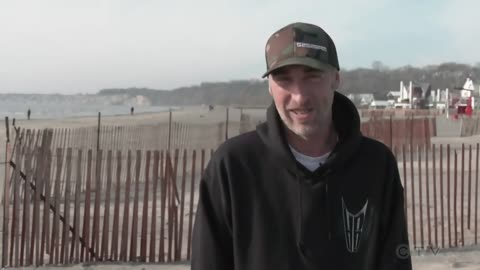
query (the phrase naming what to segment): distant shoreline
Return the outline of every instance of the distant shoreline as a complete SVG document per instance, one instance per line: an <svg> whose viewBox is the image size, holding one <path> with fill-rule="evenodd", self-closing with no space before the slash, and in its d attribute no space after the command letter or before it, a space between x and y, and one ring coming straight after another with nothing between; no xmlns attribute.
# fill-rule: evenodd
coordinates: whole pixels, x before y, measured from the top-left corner
<svg viewBox="0 0 480 270"><path fill-rule="evenodd" d="M38 120L46 121L51 120L58 120L88 118L97 118L99 112L91 112L83 114L63 115L54 116L54 117L35 114L35 111L32 111L31 121ZM138 111L138 108L142 108L139 105L137 109L135 106L135 111L133 115L144 115L162 113L167 112L171 109L173 111L179 111L183 110L183 107L175 106L145 106L144 108L154 107L158 110L142 110ZM110 112L112 113L100 111L102 117L114 117L131 116L130 112L128 111L124 113ZM27 120L26 113L18 116L19 117L15 117L4 113L0 115L3 121L7 116L11 121L14 117L16 120Z"/></svg>

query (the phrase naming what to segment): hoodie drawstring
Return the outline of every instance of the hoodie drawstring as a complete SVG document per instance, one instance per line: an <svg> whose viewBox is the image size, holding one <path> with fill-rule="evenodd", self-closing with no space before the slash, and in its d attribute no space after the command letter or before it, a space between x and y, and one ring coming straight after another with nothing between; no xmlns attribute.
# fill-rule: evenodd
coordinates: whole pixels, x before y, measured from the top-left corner
<svg viewBox="0 0 480 270"><path fill-rule="evenodd" d="M330 207L329 196L328 185L328 181L326 181L325 186L325 197L326 203L325 201L326 209L326 220L327 224L328 240L331 240L331 229L330 212L331 214Z"/></svg>
<svg viewBox="0 0 480 270"><path fill-rule="evenodd" d="M299 239L298 243L303 244L304 223L303 220L303 207L302 194L303 196L302 187L303 189L300 175L296 174L296 178L298 186L298 194L299 216L298 223L299 232L298 230L299 235ZM328 179L325 179L324 194L325 205L326 209L326 219L327 239L330 241L332 238L331 212L330 205L329 190ZM323 176L328 178L329 171Z"/></svg>
<svg viewBox="0 0 480 270"><path fill-rule="evenodd" d="M302 185L300 177L297 173L296 175L298 187L298 191L299 209L299 220L298 218L299 226L298 224L299 232L299 238L298 244L303 244L303 211L302 192Z"/></svg>

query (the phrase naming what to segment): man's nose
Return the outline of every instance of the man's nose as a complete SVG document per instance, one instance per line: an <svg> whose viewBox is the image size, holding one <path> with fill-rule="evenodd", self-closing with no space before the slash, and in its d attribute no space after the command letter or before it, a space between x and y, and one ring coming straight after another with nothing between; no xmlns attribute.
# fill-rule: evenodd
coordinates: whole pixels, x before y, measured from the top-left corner
<svg viewBox="0 0 480 270"><path fill-rule="evenodd" d="M292 88L291 94L291 98L298 104L302 104L306 102L309 98L309 92L307 88L301 83L295 83Z"/></svg>

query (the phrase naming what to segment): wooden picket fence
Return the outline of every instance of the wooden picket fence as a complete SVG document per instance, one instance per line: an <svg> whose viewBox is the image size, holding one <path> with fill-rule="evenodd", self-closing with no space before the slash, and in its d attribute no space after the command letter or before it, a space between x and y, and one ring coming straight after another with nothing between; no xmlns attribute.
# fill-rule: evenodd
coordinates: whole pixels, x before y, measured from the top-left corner
<svg viewBox="0 0 480 270"><path fill-rule="evenodd" d="M46 264L59 265L93 261L166 262L189 260L191 255L190 247L197 188L206 163L208 151L204 150L178 151L156 150L152 151L88 150L65 148L50 149L54 131L32 132L27 130L15 143L9 165L12 169L10 181L6 181L5 194L2 246L2 267L37 266Z"/></svg>
<svg viewBox="0 0 480 270"><path fill-rule="evenodd" d="M51 145L51 149L70 147L74 149L111 149L115 150L120 149L138 149L143 151L153 149L195 149L197 145L201 144L204 148L215 148L225 140L225 123L215 123L208 125L179 123L173 122L171 123L166 123L124 126L91 126L71 128L58 128L52 129L53 135ZM15 141L17 136L20 136L23 129L16 131L11 128L11 141Z"/></svg>
<svg viewBox="0 0 480 270"><path fill-rule="evenodd" d="M392 117L397 117L408 118L414 116L419 117L417 116L426 117L437 116L446 114L442 110L432 109L404 109L397 108L393 109L359 109L359 113L362 118L366 117L369 118L376 118L381 117L379 118L394 116Z"/></svg>
<svg viewBox="0 0 480 270"><path fill-rule="evenodd" d="M154 263L188 261L191 255L191 239L198 192L198 185L204 169L212 154L212 150L198 149L169 150L155 149L148 150L73 148L67 143L55 144L55 130L23 130L12 145L8 146L7 171L9 181L5 182L1 251L2 267L36 266L43 265L65 265L83 262L100 261L144 262ZM452 248L478 244L478 234L479 144L457 146L422 144L393 144L393 150L397 159L405 194L405 209L412 248Z"/></svg>
<svg viewBox="0 0 480 270"><path fill-rule="evenodd" d="M401 147L403 145L411 145L415 147L431 144L431 137L436 136L436 122L434 118L430 117L424 117L394 118L392 116L388 117L371 118L361 124L361 130L362 134L368 137L374 138L381 141L392 149Z"/></svg>
<svg viewBox="0 0 480 270"><path fill-rule="evenodd" d="M453 248L478 244L478 230L479 212L478 205L480 149L480 143L466 145L462 143L461 148L455 148L448 144L446 145L403 146L399 148L394 148L404 189L405 208L411 245L416 248Z"/></svg>

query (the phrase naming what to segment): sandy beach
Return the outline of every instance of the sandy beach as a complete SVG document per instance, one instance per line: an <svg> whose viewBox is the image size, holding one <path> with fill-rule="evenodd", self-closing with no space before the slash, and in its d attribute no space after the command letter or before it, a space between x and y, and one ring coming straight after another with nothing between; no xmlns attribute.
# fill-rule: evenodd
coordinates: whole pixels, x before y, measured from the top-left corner
<svg viewBox="0 0 480 270"><path fill-rule="evenodd" d="M480 269L480 259L479 252L474 250L464 250L466 251L446 252L440 252L435 255L433 254L413 254L412 258L413 264L413 269L418 270L447 270L451 269L468 270L476 270ZM146 270L187 270L191 268L188 263L166 264L134 264L128 263L122 264L118 263L112 264L90 264L86 263L76 265L61 267L64 269L78 270L85 269L108 270L125 270L129 269ZM57 267L49 266L35 268L27 267L17 269L34 269L47 270L60 269Z"/></svg>
<svg viewBox="0 0 480 270"><path fill-rule="evenodd" d="M224 140L227 115L225 107L216 107L213 111L209 111L207 107L187 107L171 113L173 122L188 124L196 127L188 130L188 137L195 137L195 141L189 138L188 142L183 142L182 146L193 149L213 149ZM436 270L445 269L480 269L480 247L471 247L460 250L442 250L438 253L423 251L413 254L414 269ZM164 125L169 123L169 112L128 115L101 117L101 126L132 126L130 127ZM17 120L17 126L27 129L60 128L70 129L75 128L96 127L99 119L95 116L87 117L62 119L38 120ZM133 269L148 269L181 270L190 268L187 263L170 265L146 264L84 264L66 267L68 269ZM264 118L264 110L250 110L251 124L247 127L242 127L240 123L240 109L229 109L228 116L229 121L228 130L228 138L239 134L241 129L247 130L253 129L257 119ZM432 143L439 144L450 144L457 149L464 143L469 144L480 142L480 136L463 138L453 137L432 138ZM6 139L5 124L2 118L0 122L0 163L5 161L5 143ZM3 197L4 179L4 165L0 164L0 190ZM148 136L148 141L141 146L148 148L157 138ZM59 268L55 267L42 267L41 269ZM1 209L0 221L4 216Z"/></svg>

